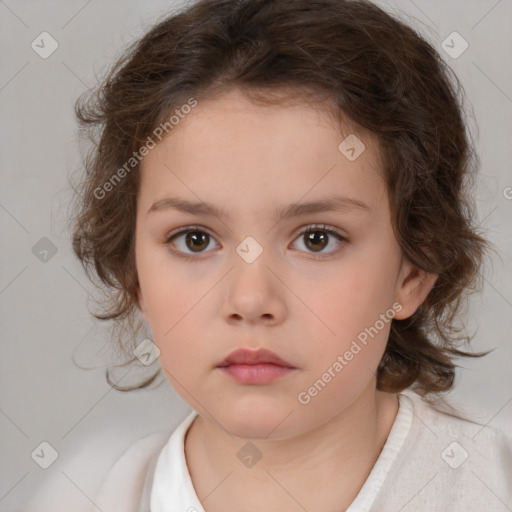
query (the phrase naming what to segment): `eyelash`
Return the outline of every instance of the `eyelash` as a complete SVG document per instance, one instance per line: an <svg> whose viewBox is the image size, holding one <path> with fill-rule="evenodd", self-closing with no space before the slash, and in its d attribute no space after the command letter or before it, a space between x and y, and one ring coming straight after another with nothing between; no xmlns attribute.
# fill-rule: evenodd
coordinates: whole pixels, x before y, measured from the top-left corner
<svg viewBox="0 0 512 512"><path fill-rule="evenodd" d="M294 241L309 231L322 231L334 237L340 242L348 242L347 238L341 234L338 230L325 225L313 224L308 225L294 237ZM164 242L166 245L170 245L173 240L184 234L191 232L196 232L208 234L213 239L215 238L209 231L199 226L194 225L185 227L176 232L172 232L167 235ZM204 253L197 253L197 256L185 253L169 248L170 252L186 260L190 261L192 260L197 261L199 255ZM336 254L341 250L339 248L326 254L322 253L308 253L315 259L322 259Z"/></svg>

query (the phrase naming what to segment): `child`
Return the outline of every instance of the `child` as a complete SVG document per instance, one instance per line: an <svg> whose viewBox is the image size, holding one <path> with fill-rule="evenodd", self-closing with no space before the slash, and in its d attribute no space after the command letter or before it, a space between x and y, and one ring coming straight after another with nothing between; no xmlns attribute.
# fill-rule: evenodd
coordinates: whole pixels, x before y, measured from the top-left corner
<svg viewBox="0 0 512 512"><path fill-rule="evenodd" d="M143 342L147 360L158 352L162 373L193 410L174 432L155 433L135 443L112 467L92 508L103 512L378 511L425 511L512 510L512 448L502 433L456 413L442 395L453 388L457 356L477 356L455 348L463 338L455 326L463 297L476 286L487 243L476 231L468 185L478 162L462 117L462 107L446 66L437 52L412 29L369 2L342 0L201 0L156 25L120 59L95 95L77 102L77 116L86 129L102 128L99 144L87 162L73 243L77 256L113 291L111 309L98 317L134 326L139 313L151 328L153 343Z"/></svg>

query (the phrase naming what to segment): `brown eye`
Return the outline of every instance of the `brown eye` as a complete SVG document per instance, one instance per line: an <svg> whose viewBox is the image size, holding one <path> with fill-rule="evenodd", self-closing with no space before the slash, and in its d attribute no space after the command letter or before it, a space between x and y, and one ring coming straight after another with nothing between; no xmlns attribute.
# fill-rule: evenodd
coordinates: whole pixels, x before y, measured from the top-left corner
<svg viewBox="0 0 512 512"><path fill-rule="evenodd" d="M296 240L300 241L304 241L305 251L311 254L317 254L321 255L326 254L331 254L337 252L337 246L341 245L346 239L343 235L336 230L327 227L323 225L311 225L301 232ZM333 239L338 243L333 250L324 251L325 248L332 244Z"/></svg>
<svg viewBox="0 0 512 512"><path fill-rule="evenodd" d="M328 243L328 237L325 233L320 230L313 231L306 231L304 234L306 246L315 252L323 250Z"/></svg>
<svg viewBox="0 0 512 512"><path fill-rule="evenodd" d="M172 246L176 247L177 250L171 249L170 250L178 254L182 253L183 256L188 257L189 255L205 253L208 247L213 239L210 234L203 230L193 227L189 227L167 237L165 243Z"/></svg>
<svg viewBox="0 0 512 512"><path fill-rule="evenodd" d="M208 234L203 232L197 231L191 231L186 234L185 241L185 245L193 251L195 252L199 252L203 250L208 246L209 236Z"/></svg>

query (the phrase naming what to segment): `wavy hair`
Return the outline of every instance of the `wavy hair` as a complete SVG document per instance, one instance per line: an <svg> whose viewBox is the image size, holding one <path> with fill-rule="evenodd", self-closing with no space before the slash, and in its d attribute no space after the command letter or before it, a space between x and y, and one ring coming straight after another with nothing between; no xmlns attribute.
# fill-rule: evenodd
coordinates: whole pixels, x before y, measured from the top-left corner
<svg viewBox="0 0 512 512"><path fill-rule="evenodd" d="M366 0L200 0L154 24L143 36L123 51L96 89L82 95L74 106L80 129L95 143L85 159L85 171L79 184L72 236L73 249L91 279L94 272L107 292L103 313L93 314L97 319L113 321L117 327L128 326L128 340L118 342L127 346L138 334L137 275L134 253L136 201L139 184L138 164L102 199L97 191L147 142L156 128L192 97L199 101L232 87L241 88L256 101L277 105L285 99L273 93L283 90L305 99L331 98L335 113L374 135L379 144L395 235L405 257L419 267L439 277L425 301L409 319L392 321L388 343L377 371L377 389L395 393L410 387L423 396L449 391L454 385L456 357L481 357L489 352L475 354L460 350L458 344L472 339L457 322L468 294L482 289L480 268L490 244L477 229L471 190L480 163L464 119L464 90L457 77L431 44L407 24ZM146 381L127 390L148 386L161 369Z"/></svg>

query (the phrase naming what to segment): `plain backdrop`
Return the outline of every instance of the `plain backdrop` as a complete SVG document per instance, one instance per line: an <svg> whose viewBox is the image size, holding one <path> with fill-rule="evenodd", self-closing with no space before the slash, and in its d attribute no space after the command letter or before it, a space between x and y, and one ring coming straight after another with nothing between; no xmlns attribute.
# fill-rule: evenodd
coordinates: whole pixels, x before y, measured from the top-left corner
<svg viewBox="0 0 512 512"><path fill-rule="evenodd" d="M95 291L72 253L66 219L70 174L80 166L79 146L73 106L78 96L94 84L123 48L179 3L161 0L61 1L4 0L0 2L0 37L2 52L0 72L0 160L1 164L0 213L2 248L0 255L1 375L0 410L0 511L21 511L27 498L44 482L59 486L62 500L67 496L86 507L97 489L99 476L128 445L149 432L178 426L190 409L166 382L158 389L124 393L112 390L105 381L104 372L108 332L90 317L88 296ZM512 116L512 2L508 0L397 0L377 3L414 26L436 47L464 84L471 123L478 127L476 138L482 165L477 194L478 218L500 253L486 276L484 294L474 297L466 320L469 331L477 331L472 345L474 351L498 348L485 358L460 360L454 399L481 416L483 422L512 432L512 320L512 130L510 120ZM456 30L468 44L467 50L456 59L445 53L441 43ZM42 32L48 32L58 44L57 50L45 60L31 46ZM42 469L36 462L43 441L50 444L59 456L48 469Z"/></svg>

